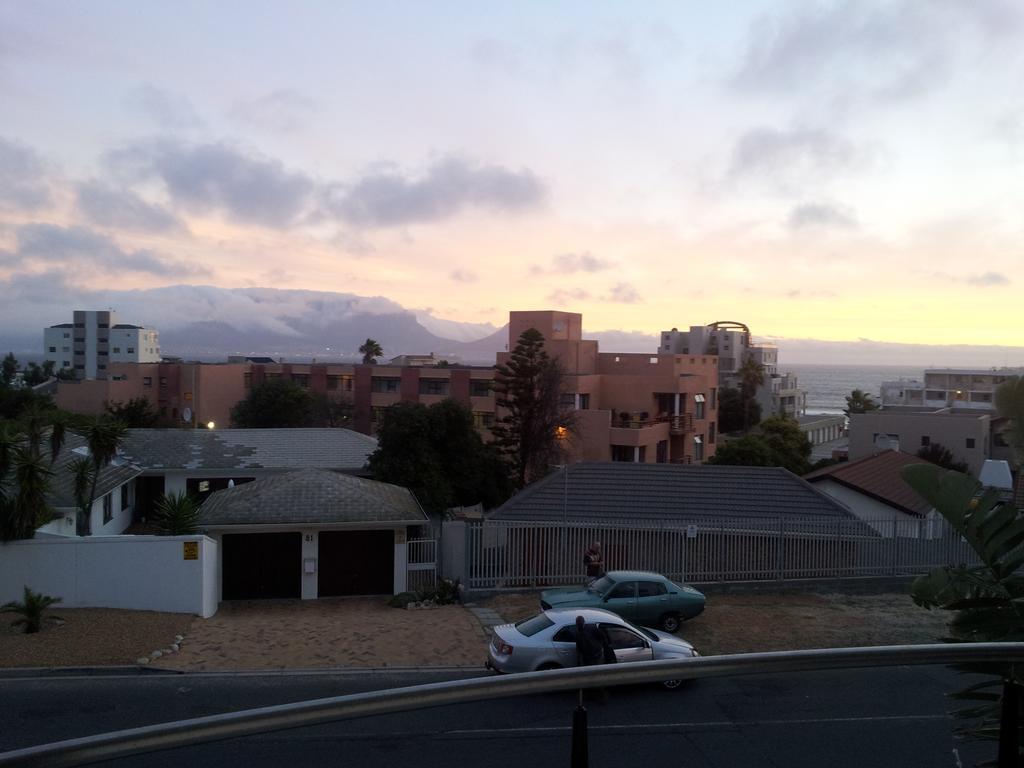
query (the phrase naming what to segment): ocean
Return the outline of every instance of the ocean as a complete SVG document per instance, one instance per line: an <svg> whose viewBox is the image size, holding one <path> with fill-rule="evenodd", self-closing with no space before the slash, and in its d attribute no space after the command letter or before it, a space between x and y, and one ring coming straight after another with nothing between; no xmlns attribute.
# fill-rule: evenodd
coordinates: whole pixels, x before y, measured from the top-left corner
<svg viewBox="0 0 1024 768"><path fill-rule="evenodd" d="M854 389L861 389L878 401L881 382L903 378L922 379L923 367L889 366L786 364L780 363L777 370L781 373L791 373L797 376L799 387L807 392L807 410L808 414L827 413L842 413L846 405L845 397Z"/></svg>

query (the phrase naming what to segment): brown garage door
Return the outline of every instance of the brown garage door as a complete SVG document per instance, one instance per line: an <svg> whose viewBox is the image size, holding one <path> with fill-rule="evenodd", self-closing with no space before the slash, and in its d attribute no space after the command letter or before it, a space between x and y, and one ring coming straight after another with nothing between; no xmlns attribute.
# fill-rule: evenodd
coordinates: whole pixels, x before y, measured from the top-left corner
<svg viewBox="0 0 1024 768"><path fill-rule="evenodd" d="M332 531L319 533L318 582L319 597L349 595L393 594L394 532L390 530L380 531Z"/></svg>
<svg viewBox="0 0 1024 768"><path fill-rule="evenodd" d="M297 532L277 533L227 534L222 537L222 596L224 600L272 598L301 598L301 534Z"/></svg>

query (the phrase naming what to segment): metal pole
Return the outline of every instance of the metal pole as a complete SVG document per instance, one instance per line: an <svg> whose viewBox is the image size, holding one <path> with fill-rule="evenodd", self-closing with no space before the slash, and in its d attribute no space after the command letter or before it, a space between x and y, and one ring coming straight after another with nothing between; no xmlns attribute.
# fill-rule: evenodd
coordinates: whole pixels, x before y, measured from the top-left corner
<svg viewBox="0 0 1024 768"><path fill-rule="evenodd" d="M1001 706L1000 730L997 762L998 768L1019 768L1020 763L1018 692L1018 687L1012 678L1012 675L1004 679Z"/></svg>
<svg viewBox="0 0 1024 768"><path fill-rule="evenodd" d="M567 507L568 485L568 464L567 462L562 466L563 478L563 509L562 532L562 549L561 558L563 566L569 572L569 561L567 549L568 540L567 525Z"/></svg>
<svg viewBox="0 0 1024 768"><path fill-rule="evenodd" d="M584 694L584 689L580 688L578 692L578 703L573 712L572 725L571 758L571 768L589 768L589 755L587 717L587 710L583 704Z"/></svg>

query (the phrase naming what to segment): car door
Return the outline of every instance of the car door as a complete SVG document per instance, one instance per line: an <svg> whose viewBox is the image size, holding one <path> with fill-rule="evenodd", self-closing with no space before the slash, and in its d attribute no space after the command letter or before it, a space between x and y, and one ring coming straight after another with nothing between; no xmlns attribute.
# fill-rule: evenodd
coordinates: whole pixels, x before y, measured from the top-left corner
<svg viewBox="0 0 1024 768"><path fill-rule="evenodd" d="M576 628L575 624L568 624L559 629L554 635L552 639L552 643L558 658L558 662L564 667L570 667L577 666L578 662L578 657L576 643Z"/></svg>
<svg viewBox="0 0 1024 768"><path fill-rule="evenodd" d="M658 626L661 616L673 610L667 588L663 583L655 581L638 581L636 609L634 621L644 626Z"/></svg>
<svg viewBox="0 0 1024 768"><path fill-rule="evenodd" d="M602 624L601 628L605 633L619 663L639 661L648 661L653 659L653 652L648 641L632 630L621 626L609 624Z"/></svg>
<svg viewBox="0 0 1024 768"><path fill-rule="evenodd" d="M636 581L624 581L616 584L605 596L602 607L630 620L634 618L636 610Z"/></svg>

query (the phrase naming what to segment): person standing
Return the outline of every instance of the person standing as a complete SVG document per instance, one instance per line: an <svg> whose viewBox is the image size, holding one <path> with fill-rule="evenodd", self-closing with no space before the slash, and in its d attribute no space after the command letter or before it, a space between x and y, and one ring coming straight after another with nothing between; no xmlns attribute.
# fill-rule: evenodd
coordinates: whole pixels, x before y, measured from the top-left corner
<svg viewBox="0 0 1024 768"><path fill-rule="evenodd" d="M578 666L600 665L615 662L616 657L605 633L595 624L587 624L583 616L578 615L575 620L576 628L576 645ZM607 703L609 696L606 686L595 689L591 689L588 693L599 696L599 702ZM583 697L581 690L581 702Z"/></svg>
<svg viewBox="0 0 1024 768"><path fill-rule="evenodd" d="M604 563L601 548L601 543L595 540L585 552L583 559L588 584L604 575Z"/></svg>

